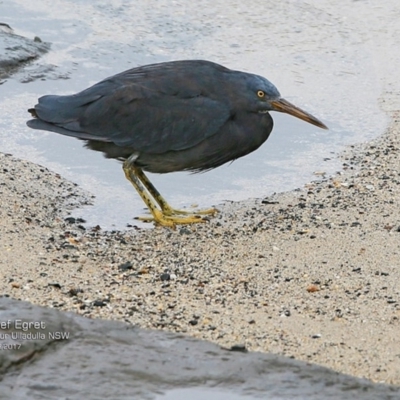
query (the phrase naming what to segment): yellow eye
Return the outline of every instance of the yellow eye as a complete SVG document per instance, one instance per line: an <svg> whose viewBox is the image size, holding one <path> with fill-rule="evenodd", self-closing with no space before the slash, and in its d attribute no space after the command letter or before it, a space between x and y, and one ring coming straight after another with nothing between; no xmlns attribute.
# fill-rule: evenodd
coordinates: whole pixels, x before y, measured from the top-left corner
<svg viewBox="0 0 400 400"><path fill-rule="evenodd" d="M260 90L257 92L257 94L259 98L263 98L265 95L264 91Z"/></svg>

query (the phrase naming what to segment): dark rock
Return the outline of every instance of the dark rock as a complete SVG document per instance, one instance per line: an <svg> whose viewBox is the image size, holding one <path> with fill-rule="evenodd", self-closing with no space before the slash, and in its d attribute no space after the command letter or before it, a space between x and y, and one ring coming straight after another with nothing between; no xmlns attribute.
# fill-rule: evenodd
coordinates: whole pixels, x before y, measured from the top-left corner
<svg viewBox="0 0 400 400"><path fill-rule="evenodd" d="M166 281L170 280L170 274L168 273L164 273L160 275L161 282L162 281Z"/></svg>
<svg viewBox="0 0 400 400"><path fill-rule="evenodd" d="M210 398L220 398L214 388L224 389L227 394L243 396L243 400L257 398L327 400L331 399L352 400L392 400L400 398L400 388L353 377L323 367L277 355L252 352L244 354L246 347L242 344L233 346L227 351L214 344L179 334L140 329L129 324L105 320L84 318L71 313L63 313L50 308L38 307L26 302L0 297L0 324L1 341L0 361L1 399L30 400L67 398L71 400L86 399L139 399L161 397L163 392L187 387L185 398L195 398L191 390L203 391Z"/></svg>
<svg viewBox="0 0 400 400"><path fill-rule="evenodd" d="M133 265L130 261L126 262L118 266L118 270L123 272L128 270L132 270L133 269Z"/></svg>
<svg viewBox="0 0 400 400"><path fill-rule="evenodd" d="M18 35L14 34L12 29L6 24L0 24L0 79L4 79L29 62L36 59L48 51L50 47L49 44L28 39Z"/></svg>
<svg viewBox="0 0 400 400"><path fill-rule="evenodd" d="M271 205L275 204L279 204L279 201L276 201L267 199L263 199L261 202L261 204Z"/></svg>
<svg viewBox="0 0 400 400"><path fill-rule="evenodd" d="M232 346L227 350L234 352L238 352L247 353L248 351L245 345L243 344L237 344Z"/></svg>
<svg viewBox="0 0 400 400"><path fill-rule="evenodd" d="M97 300L93 301L92 305L95 307L103 307L107 305L108 301L109 300Z"/></svg>
<svg viewBox="0 0 400 400"><path fill-rule="evenodd" d="M48 283L48 286L51 286L58 289L61 289L62 286L58 283Z"/></svg>

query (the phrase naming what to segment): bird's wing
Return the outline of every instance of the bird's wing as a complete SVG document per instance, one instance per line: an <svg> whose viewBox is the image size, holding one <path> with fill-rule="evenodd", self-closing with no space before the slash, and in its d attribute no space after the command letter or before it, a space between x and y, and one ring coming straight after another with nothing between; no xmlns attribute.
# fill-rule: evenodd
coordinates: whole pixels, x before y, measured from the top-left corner
<svg viewBox="0 0 400 400"><path fill-rule="evenodd" d="M33 128L49 130L83 139L88 139L115 143L116 145L130 147L138 151L147 152L157 154L172 150L177 151L192 147L216 133L230 117L229 107L224 103L196 93L165 93L136 84L125 84L114 88L110 86L110 82L104 81L76 95L68 96L45 96L39 99L39 104L35 106L35 112L39 120L30 120L27 124Z"/></svg>

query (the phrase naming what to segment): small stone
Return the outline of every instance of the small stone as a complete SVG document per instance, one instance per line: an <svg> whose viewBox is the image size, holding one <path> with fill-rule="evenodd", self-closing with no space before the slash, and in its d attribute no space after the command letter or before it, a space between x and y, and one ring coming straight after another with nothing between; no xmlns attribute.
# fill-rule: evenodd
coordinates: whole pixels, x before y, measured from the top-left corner
<svg viewBox="0 0 400 400"><path fill-rule="evenodd" d="M313 284L311 285L309 285L306 290L307 290L307 292L311 293L318 292L320 290L318 286Z"/></svg>
<svg viewBox="0 0 400 400"><path fill-rule="evenodd" d="M279 202L277 201L266 199L264 199L260 202L263 204L271 205L275 204L279 204Z"/></svg>
<svg viewBox="0 0 400 400"><path fill-rule="evenodd" d="M229 351L240 352L247 353L248 351L245 344L237 344L232 346L228 349Z"/></svg>
<svg viewBox="0 0 400 400"><path fill-rule="evenodd" d="M167 281L171 279L170 274L168 273L164 273L160 275L161 282L162 281Z"/></svg>
<svg viewBox="0 0 400 400"><path fill-rule="evenodd" d="M123 272L129 270L133 269L133 265L132 263L128 261L128 262L123 263L118 266L118 270Z"/></svg>
<svg viewBox="0 0 400 400"><path fill-rule="evenodd" d="M48 286L51 286L58 289L61 289L62 286L58 283L56 282L52 283L48 283Z"/></svg>
<svg viewBox="0 0 400 400"><path fill-rule="evenodd" d="M303 229L298 231L297 230L297 234L303 235L309 233L309 230L307 229Z"/></svg>
<svg viewBox="0 0 400 400"><path fill-rule="evenodd" d="M323 336L319 333L311 335L311 338L314 339L318 339L322 337Z"/></svg>
<svg viewBox="0 0 400 400"><path fill-rule="evenodd" d="M107 302L102 300L97 300L93 301L92 305L95 307L102 307L106 306Z"/></svg>
<svg viewBox="0 0 400 400"><path fill-rule="evenodd" d="M281 314L280 316L283 317L287 317L291 316L291 314L290 310L284 310Z"/></svg>
<svg viewBox="0 0 400 400"><path fill-rule="evenodd" d="M67 293L72 297L74 297L78 295L78 293L83 293L83 290L79 288L71 288Z"/></svg>

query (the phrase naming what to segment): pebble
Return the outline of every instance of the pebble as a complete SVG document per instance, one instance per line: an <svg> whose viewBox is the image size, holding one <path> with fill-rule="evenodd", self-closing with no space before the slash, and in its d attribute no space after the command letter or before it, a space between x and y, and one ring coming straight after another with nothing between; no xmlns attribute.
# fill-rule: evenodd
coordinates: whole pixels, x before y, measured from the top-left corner
<svg viewBox="0 0 400 400"><path fill-rule="evenodd" d="M245 344L236 344L232 346L227 350L235 352L240 352L247 353L248 351Z"/></svg>
<svg viewBox="0 0 400 400"><path fill-rule="evenodd" d="M123 272L128 270L132 270L133 268L133 264L129 261L119 265L118 268L119 270Z"/></svg>
<svg viewBox="0 0 400 400"><path fill-rule="evenodd" d="M322 335L319 333L311 335L311 338L314 339L318 339L322 338Z"/></svg>
<svg viewBox="0 0 400 400"><path fill-rule="evenodd" d="M172 278L170 278L170 274L168 273L164 273L160 275L161 282L162 281L168 281Z"/></svg>

